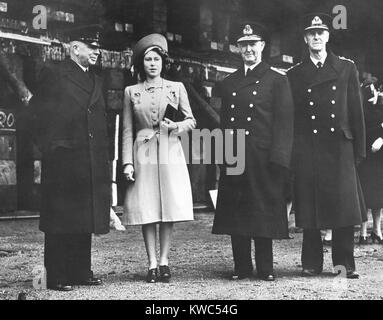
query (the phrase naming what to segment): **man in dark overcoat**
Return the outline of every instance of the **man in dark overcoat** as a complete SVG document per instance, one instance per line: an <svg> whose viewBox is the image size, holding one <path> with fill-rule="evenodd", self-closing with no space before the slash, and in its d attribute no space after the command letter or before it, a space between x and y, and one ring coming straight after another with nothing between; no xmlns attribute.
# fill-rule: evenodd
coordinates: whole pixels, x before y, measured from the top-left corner
<svg viewBox="0 0 383 320"><path fill-rule="evenodd" d="M353 252L354 244L354 225L360 225L364 207L364 202L355 166L365 155L365 131L359 81L357 69L353 61L337 56L326 48L329 36L330 17L323 14L305 16L304 40L308 47L308 54L303 61L291 69L288 74L292 89L295 106L293 159L295 211L297 226L303 228L302 267L302 276L313 276L323 271L323 248L320 229L332 229L332 258L334 266L344 266L348 278L359 278L356 272Z"/></svg>
<svg viewBox="0 0 383 320"><path fill-rule="evenodd" d="M234 140L226 139L224 148L231 149L228 143L237 141L240 130L244 130L244 154L241 154L240 141L234 148L238 147L238 157L244 157L245 167L241 174L230 174L228 164L222 166L220 178L216 211L212 233L231 235L234 264L234 273L231 279L239 279L251 277L253 268L251 253L251 239L254 239L256 270L259 278L268 281L274 281L272 239L288 238L288 229L285 187L288 176L293 139L293 103L289 83L286 75L262 61L262 52L265 46L264 34L266 30L259 24L246 24L237 42L243 59L244 65L218 85L217 92L222 99L221 116L221 128L227 133L234 136Z"/></svg>
<svg viewBox="0 0 383 320"><path fill-rule="evenodd" d="M91 267L91 233L104 234L109 232L110 190L111 181L110 176L107 129L105 104L102 92L102 79L93 73L91 67L95 65L100 54L98 37L100 27L92 25L70 30L70 58L53 67L46 68L41 71L40 84L31 102L34 117L35 141L42 153L42 204L40 214L40 230L45 232L45 249L44 262L47 274L47 285L51 290L70 291L73 285L98 285L103 282L94 276Z"/></svg>

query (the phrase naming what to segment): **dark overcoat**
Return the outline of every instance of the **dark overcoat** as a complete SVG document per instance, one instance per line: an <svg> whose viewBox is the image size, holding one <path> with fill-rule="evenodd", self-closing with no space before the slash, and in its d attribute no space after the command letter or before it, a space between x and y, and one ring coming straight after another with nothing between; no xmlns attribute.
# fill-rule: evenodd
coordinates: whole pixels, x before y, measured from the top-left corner
<svg viewBox="0 0 383 320"><path fill-rule="evenodd" d="M221 167L216 213L213 226L213 233L220 234L240 235L271 238L288 238L288 230L285 193L285 184L289 167L293 140L293 103L288 78L262 61L245 78L244 69L240 69L229 76L218 86L218 94L222 97L221 120L221 128L234 133L234 141L238 129L245 129L245 164L244 173L237 175L229 175L226 170L228 165Z"/></svg>
<svg viewBox="0 0 383 320"><path fill-rule="evenodd" d="M366 159L362 162L358 168L359 175L367 208L376 209L383 208L383 148L376 152L371 152L371 147L375 140L381 137L383 138L383 103L374 103L368 100L372 97L371 87L369 86L363 88L362 92L363 93L363 103L366 128Z"/></svg>
<svg viewBox="0 0 383 320"><path fill-rule="evenodd" d="M297 226L304 228L311 228L318 229L346 227L361 224L361 215L365 212L363 197L355 165L365 157L365 129L358 73L355 64L350 60L336 56L329 51L323 67L318 69L307 55L302 62L291 69L288 73L292 89L295 106L294 135L294 140L292 166L294 174L294 204Z"/></svg>
<svg viewBox="0 0 383 320"><path fill-rule="evenodd" d="M103 234L109 232L109 224L111 188L105 103L102 93L102 80L90 71L87 75L75 62L69 59L54 67L43 69L41 73L41 82L31 101L34 123L35 140L42 153L42 201L40 215L40 231L59 234L68 233L94 233Z"/></svg>

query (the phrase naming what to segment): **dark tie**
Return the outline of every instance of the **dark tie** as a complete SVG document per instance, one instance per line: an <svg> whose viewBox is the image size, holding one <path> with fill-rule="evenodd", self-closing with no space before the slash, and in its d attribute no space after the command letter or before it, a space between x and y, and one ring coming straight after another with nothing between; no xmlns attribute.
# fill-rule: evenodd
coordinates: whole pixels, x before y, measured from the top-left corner
<svg viewBox="0 0 383 320"><path fill-rule="evenodd" d="M322 63L319 61L316 66L317 66L318 70L319 69L322 67Z"/></svg>

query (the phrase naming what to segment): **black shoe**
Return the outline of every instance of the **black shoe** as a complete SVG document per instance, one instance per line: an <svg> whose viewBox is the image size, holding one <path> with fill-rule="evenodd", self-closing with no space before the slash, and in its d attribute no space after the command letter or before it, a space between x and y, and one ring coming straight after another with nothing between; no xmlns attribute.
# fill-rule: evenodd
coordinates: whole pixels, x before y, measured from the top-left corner
<svg viewBox="0 0 383 320"><path fill-rule="evenodd" d="M368 244L368 240L367 236L359 236L359 245L364 245Z"/></svg>
<svg viewBox="0 0 383 320"><path fill-rule="evenodd" d="M240 280L248 278L251 278L252 274L252 272L241 273L235 272L231 275L231 280L237 281L235 280Z"/></svg>
<svg viewBox="0 0 383 320"><path fill-rule="evenodd" d="M313 277L319 275L320 272L319 272L314 269L303 269L301 273L301 276L304 277Z"/></svg>
<svg viewBox="0 0 383 320"><path fill-rule="evenodd" d="M275 281L275 275L271 273L271 274L260 275L259 277L261 280L268 281L268 282Z"/></svg>
<svg viewBox="0 0 383 320"><path fill-rule="evenodd" d="M170 269L167 265L162 265L164 266L159 266L159 280L162 282L168 283L170 280L171 276Z"/></svg>
<svg viewBox="0 0 383 320"><path fill-rule="evenodd" d="M347 271L346 276L347 279L359 279L359 277L360 277L358 273L354 271Z"/></svg>
<svg viewBox="0 0 383 320"><path fill-rule="evenodd" d="M157 282L158 278L158 273L157 268L152 268L154 269L149 269L146 277L146 282L149 283L153 283Z"/></svg>
<svg viewBox="0 0 383 320"><path fill-rule="evenodd" d="M52 285L47 285L47 288L52 290L59 291L73 291L73 287L72 286L68 284L57 283Z"/></svg>
<svg viewBox="0 0 383 320"><path fill-rule="evenodd" d="M97 278L93 276L86 279L82 280L81 280L75 283L78 285L91 286L95 286L102 285L103 283L103 281L99 278Z"/></svg>
<svg viewBox="0 0 383 320"><path fill-rule="evenodd" d="M331 246L332 244L332 240L328 240L324 239L323 240L322 242L324 246Z"/></svg>
<svg viewBox="0 0 383 320"><path fill-rule="evenodd" d="M379 237L376 233L372 232L371 231L371 235L370 235L373 245L375 242L379 244L383 244L383 239Z"/></svg>

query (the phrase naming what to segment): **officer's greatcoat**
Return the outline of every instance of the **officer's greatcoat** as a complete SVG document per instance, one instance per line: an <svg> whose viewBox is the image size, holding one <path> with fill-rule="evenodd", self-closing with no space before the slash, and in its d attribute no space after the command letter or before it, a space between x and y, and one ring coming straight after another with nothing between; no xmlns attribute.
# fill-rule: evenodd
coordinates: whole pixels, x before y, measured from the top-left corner
<svg viewBox="0 0 383 320"><path fill-rule="evenodd" d="M109 223L111 187L105 106L101 88L102 84L101 78L92 74L88 75L74 62L68 59L55 67L43 69L41 76L41 83L31 102L35 119L36 141L42 152L42 201L40 221L40 227L42 231L56 234L71 233L107 233L109 229Z"/></svg>
<svg viewBox="0 0 383 320"><path fill-rule="evenodd" d="M221 121L221 128L235 135L238 129L245 129L245 168L243 173L239 175L227 175L226 166L222 166L219 187L216 212L213 228L213 233L220 234L243 235L270 238L284 238L288 236L286 205L284 189L287 169L289 167L293 138L293 104L288 78L262 61L245 77L244 70L240 69L225 79L218 88L218 94L222 98Z"/></svg>
<svg viewBox="0 0 383 320"><path fill-rule="evenodd" d="M356 165L365 155L365 129L358 74L355 64L351 61L337 56L329 52L322 68L317 68L308 57L289 71L288 74L292 89L295 106L295 123L292 166L294 173L294 188L296 223L298 227L319 229L326 228L337 228L361 224L361 215L364 208L363 198L356 170Z"/></svg>

